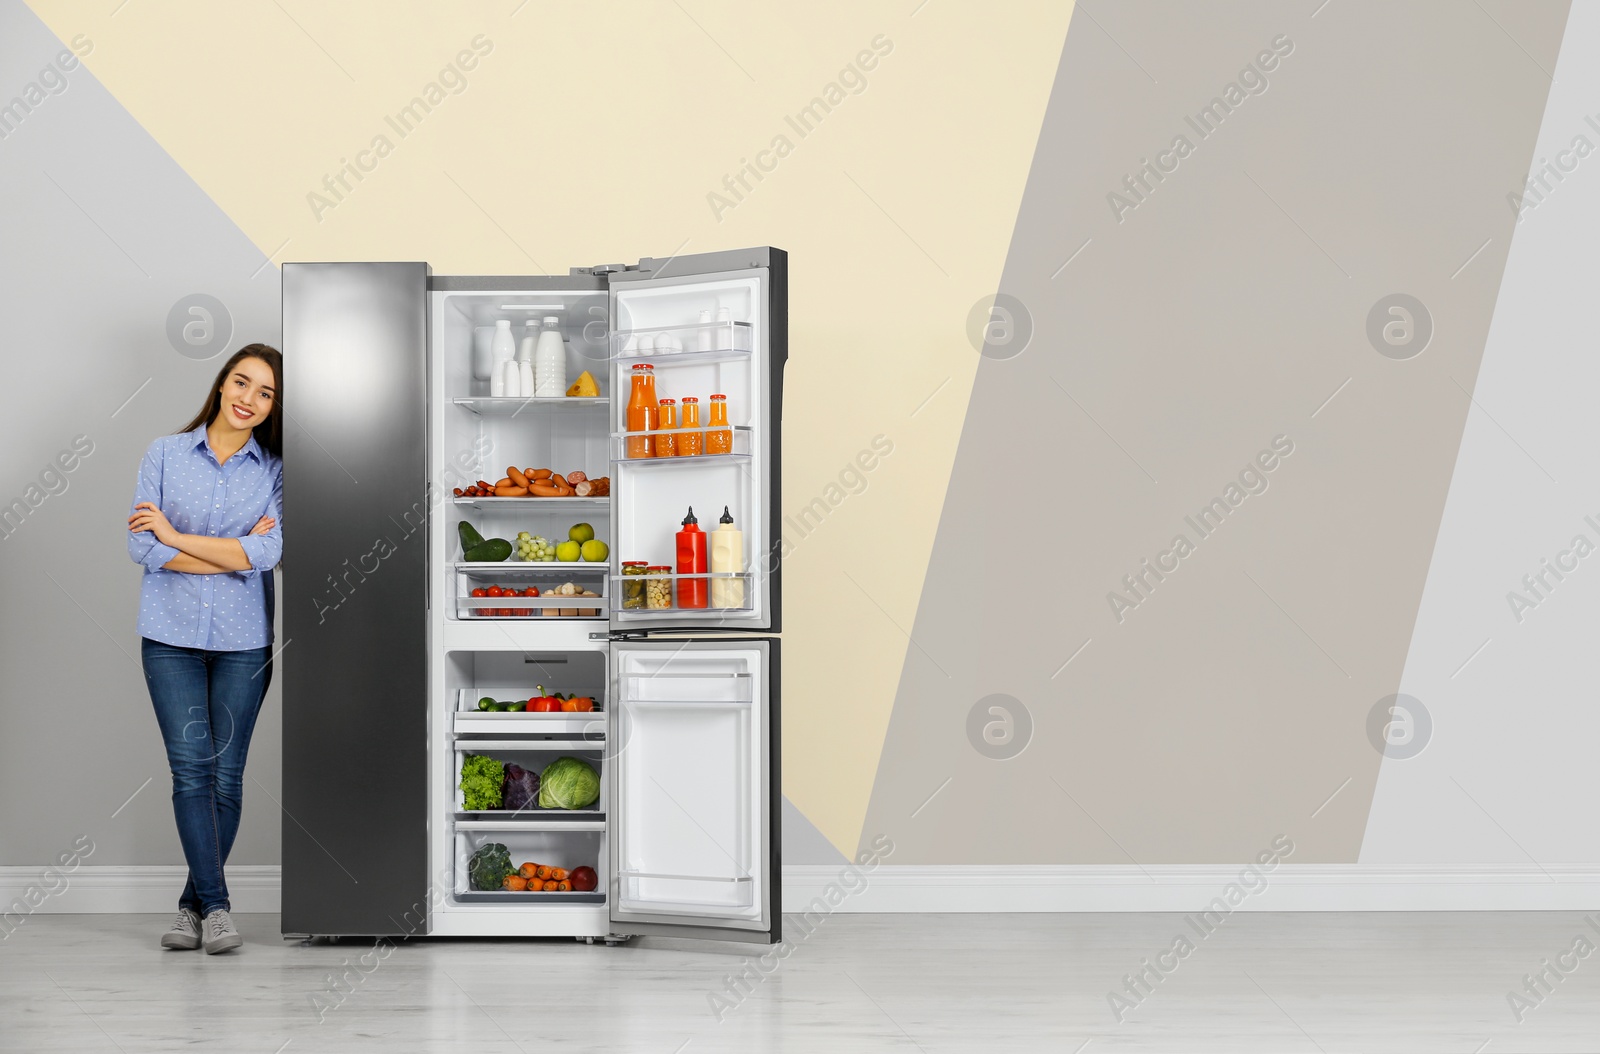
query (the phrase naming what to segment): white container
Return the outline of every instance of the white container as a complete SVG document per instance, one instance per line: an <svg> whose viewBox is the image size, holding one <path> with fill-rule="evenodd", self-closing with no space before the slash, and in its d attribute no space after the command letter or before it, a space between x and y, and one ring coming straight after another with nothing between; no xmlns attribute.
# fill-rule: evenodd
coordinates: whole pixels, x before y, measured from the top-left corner
<svg viewBox="0 0 1600 1054"><path fill-rule="evenodd" d="M537 324L530 318L525 324L524 332L520 339L515 357L517 362L535 363L535 349L538 333Z"/></svg>
<svg viewBox="0 0 1600 1054"><path fill-rule="evenodd" d="M712 351L714 336L712 314L709 309L699 312L698 320L701 328L696 332L696 346L699 351Z"/></svg>
<svg viewBox="0 0 1600 1054"><path fill-rule="evenodd" d="M521 386L521 381L518 364L512 358L499 363L497 367L497 374L500 390L499 394L505 397L519 398L524 396Z"/></svg>
<svg viewBox="0 0 1600 1054"><path fill-rule="evenodd" d="M490 384L490 396L497 398L506 396L505 383L505 372L503 363L494 363Z"/></svg>
<svg viewBox="0 0 1600 1054"><path fill-rule="evenodd" d="M500 373L503 363L513 360L516 348L515 340L510 327L510 320L501 319L496 321L493 335L491 341L491 352L495 371Z"/></svg>
<svg viewBox="0 0 1600 1054"><path fill-rule="evenodd" d="M536 391L528 394L551 398L564 396L567 387L566 374L566 348L561 334L559 317L546 315L536 344L535 359Z"/></svg>
<svg viewBox="0 0 1600 1054"><path fill-rule="evenodd" d="M472 371L475 380L482 382L491 381L494 373L494 361L492 347L494 328L487 326L474 327L473 334Z"/></svg>
<svg viewBox="0 0 1600 1054"><path fill-rule="evenodd" d="M730 350L733 346L733 337L731 324L731 313L729 308L719 308L716 314L716 322L718 326L716 333L716 346L718 350Z"/></svg>
<svg viewBox="0 0 1600 1054"><path fill-rule="evenodd" d="M519 395L524 398L533 397L536 392L534 365L530 362L520 361L515 364L517 368L519 379Z"/></svg>

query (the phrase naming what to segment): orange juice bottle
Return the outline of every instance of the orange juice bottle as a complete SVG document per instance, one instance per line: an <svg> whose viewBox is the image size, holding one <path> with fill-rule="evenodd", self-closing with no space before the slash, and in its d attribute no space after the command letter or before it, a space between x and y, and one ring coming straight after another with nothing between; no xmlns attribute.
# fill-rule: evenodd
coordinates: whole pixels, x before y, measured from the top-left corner
<svg viewBox="0 0 1600 1054"><path fill-rule="evenodd" d="M676 445L678 456L697 456L702 454L702 446L703 436L700 430L699 399L691 396L682 398L682 419Z"/></svg>
<svg viewBox="0 0 1600 1054"><path fill-rule="evenodd" d="M726 394L711 394L710 399L708 430L705 435L705 453L709 455L720 454L728 454L732 452L732 433L728 426Z"/></svg>
<svg viewBox="0 0 1600 1054"><path fill-rule="evenodd" d="M677 428L675 400L669 398L660 400L658 429L671 430ZM655 457L672 457L677 455L675 434L667 433L654 436Z"/></svg>
<svg viewBox="0 0 1600 1054"><path fill-rule="evenodd" d="M629 432L648 432L656 429L658 418L658 403L654 393L653 367L648 364L636 364L632 369L632 383L629 401L626 410L626 427ZM639 436L626 438L626 453L629 458L642 458L654 456L653 436Z"/></svg>

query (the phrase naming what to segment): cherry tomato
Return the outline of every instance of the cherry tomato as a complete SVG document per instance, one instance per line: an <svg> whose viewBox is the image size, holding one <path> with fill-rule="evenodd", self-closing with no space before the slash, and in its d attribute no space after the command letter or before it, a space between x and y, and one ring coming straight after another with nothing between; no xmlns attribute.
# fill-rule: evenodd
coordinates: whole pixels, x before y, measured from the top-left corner
<svg viewBox="0 0 1600 1054"><path fill-rule="evenodd" d="M523 595L527 597L539 597L541 592L535 587L529 586L523 591Z"/></svg>
<svg viewBox="0 0 1600 1054"><path fill-rule="evenodd" d="M470 595L475 598L486 597L488 594L486 588L472 588Z"/></svg>

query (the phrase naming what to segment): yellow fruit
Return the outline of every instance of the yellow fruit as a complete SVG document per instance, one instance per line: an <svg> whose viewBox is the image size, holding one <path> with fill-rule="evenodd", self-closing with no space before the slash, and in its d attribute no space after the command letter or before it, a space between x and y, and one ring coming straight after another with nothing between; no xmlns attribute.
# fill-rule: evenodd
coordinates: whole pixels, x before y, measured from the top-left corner
<svg viewBox="0 0 1600 1054"><path fill-rule="evenodd" d="M599 390L596 382L590 371L583 371L565 393L567 397L582 397L593 398L599 396Z"/></svg>

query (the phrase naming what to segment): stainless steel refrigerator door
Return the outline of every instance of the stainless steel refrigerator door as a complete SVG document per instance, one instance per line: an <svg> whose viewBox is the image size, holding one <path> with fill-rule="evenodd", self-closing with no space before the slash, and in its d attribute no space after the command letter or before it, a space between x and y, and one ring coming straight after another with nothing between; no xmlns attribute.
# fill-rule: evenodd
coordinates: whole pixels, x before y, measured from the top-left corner
<svg viewBox="0 0 1600 1054"><path fill-rule="evenodd" d="M284 638L279 662L283 670L282 930L287 934L407 936L426 932L429 897L427 834L427 520L432 496L428 486L426 403L429 266L423 263L286 263L282 269L285 447Z"/></svg>
<svg viewBox="0 0 1600 1054"><path fill-rule="evenodd" d="M770 639L725 639L613 643L611 649L610 753L607 764L610 921L614 933L672 936L771 943L781 940L781 898L779 732L779 641Z"/></svg>
<svg viewBox="0 0 1600 1054"><path fill-rule="evenodd" d="M705 609L672 612L621 610L614 603L611 625L614 631L703 630L749 633L781 631L781 520L782 377L788 355L787 252L765 247L639 261L638 268L610 273L611 325L614 332L610 376L614 430L625 430L632 363L650 360L663 386L673 365L709 359L715 364L717 355L668 353L654 355L637 351L638 339L645 331L634 331L637 319L652 316L651 301L661 304L678 297L683 305L704 292L708 302L743 282L752 289L748 363L728 364L750 370L750 417L758 425L735 443L750 442L750 457L722 467L725 485L706 488L725 497L711 503L678 501L671 472L702 471L715 460L704 458L674 458L675 464L647 464L624 456L625 439L619 441L612 465L613 530L616 536L610 552L613 595L620 596L621 561L647 559L651 564L670 554L659 542L630 551L630 523L648 523L648 529L631 532L641 537L664 526L675 530L687 503L694 505L703 530L714 530L726 495L748 495L751 519L735 525L745 532L750 611L721 613ZM667 326L654 334L681 340L694 338L694 326ZM698 392L705 413L710 392ZM674 393L664 387L657 394L664 399ZM703 463L699 471L684 464Z"/></svg>

